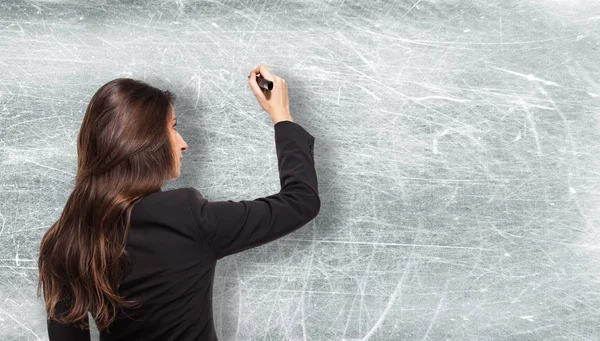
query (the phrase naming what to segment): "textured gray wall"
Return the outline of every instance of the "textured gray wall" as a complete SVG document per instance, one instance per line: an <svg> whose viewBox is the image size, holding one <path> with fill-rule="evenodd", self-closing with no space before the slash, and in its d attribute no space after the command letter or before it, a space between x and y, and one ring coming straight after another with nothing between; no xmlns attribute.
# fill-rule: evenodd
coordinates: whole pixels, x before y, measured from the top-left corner
<svg viewBox="0 0 600 341"><path fill-rule="evenodd" d="M218 263L214 295L215 323L221 340L543 340L554 339L583 340L600 339L600 208L600 60L600 8L595 2L536 0L407 1L339 0L331 1L216 1L208 2L136 1L128 4L57 1L1 2L0 13L0 340L47 340L42 298L36 296L38 247L41 237L59 215L74 184L76 165L76 137L88 100L101 85L116 77L134 77L176 93L179 130L189 146L178 181L169 181L164 189L193 186L211 200L243 200L269 195L279 191L272 121L260 108L247 85L248 72L262 62L288 81L291 112L295 120L316 137L315 154L322 204L320 215L309 225L277 241L224 259Z"/></svg>

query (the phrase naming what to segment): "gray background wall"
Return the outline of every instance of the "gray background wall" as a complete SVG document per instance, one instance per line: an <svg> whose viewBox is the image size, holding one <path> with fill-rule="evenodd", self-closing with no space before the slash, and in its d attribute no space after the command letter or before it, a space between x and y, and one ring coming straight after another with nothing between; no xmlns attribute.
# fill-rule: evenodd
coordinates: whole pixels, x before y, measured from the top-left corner
<svg viewBox="0 0 600 341"><path fill-rule="evenodd" d="M135 77L177 94L178 129L189 145L179 179L168 183L164 189L193 186L211 200L245 200L273 194L279 190L272 122L260 108L247 85L248 72L262 62L288 81L291 113L296 121L316 137L315 154L322 204L320 215L309 225L277 241L224 259L218 263L214 291L215 323L221 340L562 340L600 340L600 210L600 90L599 51L600 7L596 2L535 0L407 1L138 1L132 2L2 1L0 11L0 340L47 340L42 298L36 296L38 247L41 237L59 215L74 184L76 165L76 137L88 100L101 85L117 77Z"/></svg>

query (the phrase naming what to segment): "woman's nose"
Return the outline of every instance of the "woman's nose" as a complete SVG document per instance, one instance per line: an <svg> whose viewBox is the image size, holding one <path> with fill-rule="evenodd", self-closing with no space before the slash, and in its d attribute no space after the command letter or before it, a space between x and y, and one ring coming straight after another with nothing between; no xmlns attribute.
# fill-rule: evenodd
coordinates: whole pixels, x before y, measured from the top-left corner
<svg viewBox="0 0 600 341"><path fill-rule="evenodd" d="M188 149L188 145L187 144L183 138L184 137L179 136L179 140L180 140L179 142L180 148L182 151L186 151Z"/></svg>

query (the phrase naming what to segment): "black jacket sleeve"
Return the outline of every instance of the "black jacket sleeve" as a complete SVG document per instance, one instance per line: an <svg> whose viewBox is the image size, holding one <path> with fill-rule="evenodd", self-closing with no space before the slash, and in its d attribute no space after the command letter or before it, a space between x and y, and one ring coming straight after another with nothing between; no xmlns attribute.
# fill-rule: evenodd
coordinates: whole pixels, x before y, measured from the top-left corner
<svg viewBox="0 0 600 341"><path fill-rule="evenodd" d="M279 238L305 225L317 216L320 209L320 199L318 193L318 185L314 161L314 137L298 124L291 121L279 121L274 126L276 148L281 189L279 193L251 200L233 201L208 201L195 188L190 188L189 195L191 210L201 233L207 241L217 259L261 245Z"/></svg>
<svg viewBox="0 0 600 341"><path fill-rule="evenodd" d="M52 341L61 341L65 340L74 341L90 341L90 333L89 328L84 330L75 325L67 324L63 324L56 321L50 318L47 318L47 325L49 340ZM56 311L58 315L62 315L68 313L67 300L64 298L59 300L56 307ZM90 323L89 322L88 318L86 318L86 322Z"/></svg>

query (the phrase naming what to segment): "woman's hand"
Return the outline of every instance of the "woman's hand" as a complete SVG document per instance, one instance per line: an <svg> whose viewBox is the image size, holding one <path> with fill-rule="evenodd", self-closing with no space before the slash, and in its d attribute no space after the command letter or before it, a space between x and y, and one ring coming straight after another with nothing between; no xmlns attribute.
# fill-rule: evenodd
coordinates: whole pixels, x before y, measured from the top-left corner
<svg viewBox="0 0 600 341"><path fill-rule="evenodd" d="M264 64L260 64L257 68L251 71L248 83L261 107L268 113L275 124L280 121L285 120L293 121L293 120L289 111L289 106L287 84L285 80L271 73ZM264 78L273 82L273 90L266 90L258 86L256 79L256 74L260 74Z"/></svg>

